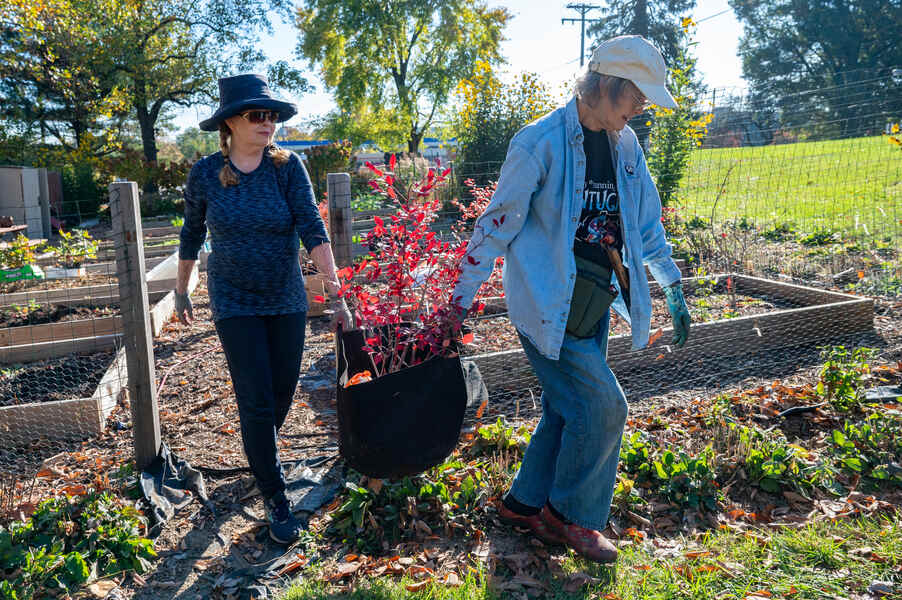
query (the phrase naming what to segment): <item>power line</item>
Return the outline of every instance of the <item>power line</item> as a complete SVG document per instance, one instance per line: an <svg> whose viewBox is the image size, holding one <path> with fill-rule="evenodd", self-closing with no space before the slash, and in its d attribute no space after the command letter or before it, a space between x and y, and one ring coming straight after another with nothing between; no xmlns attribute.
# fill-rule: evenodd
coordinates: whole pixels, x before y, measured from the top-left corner
<svg viewBox="0 0 902 600"><path fill-rule="evenodd" d="M573 10L579 13L579 18L561 18L562 25L569 22L579 22L581 27L581 32L580 67L584 66L585 48L585 26L586 22L592 23L601 21L601 19L586 19L586 16L590 11L602 8L598 5L579 3L572 3L567 5L567 9Z"/></svg>
<svg viewBox="0 0 902 600"><path fill-rule="evenodd" d="M733 9L729 8L704 18L696 20L695 23L700 23L732 11L732 10Z"/></svg>

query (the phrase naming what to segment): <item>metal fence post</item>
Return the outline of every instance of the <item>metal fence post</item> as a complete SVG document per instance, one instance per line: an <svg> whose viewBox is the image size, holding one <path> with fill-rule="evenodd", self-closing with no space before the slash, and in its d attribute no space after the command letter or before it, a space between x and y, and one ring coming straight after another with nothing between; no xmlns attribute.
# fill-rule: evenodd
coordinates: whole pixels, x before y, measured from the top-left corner
<svg viewBox="0 0 902 600"><path fill-rule="evenodd" d="M133 437L136 464L139 470L145 470L157 455L161 444L161 437L155 381L155 371L147 286L145 273L143 239L137 183L131 182L118 182L109 185L111 215L116 257L120 304L123 324L123 339L127 357L128 386L133 429Z"/></svg>
<svg viewBox="0 0 902 600"><path fill-rule="evenodd" d="M329 228L333 253L337 267L343 267L353 265L351 197L350 175L346 173L329 173L327 177L327 189L329 208Z"/></svg>

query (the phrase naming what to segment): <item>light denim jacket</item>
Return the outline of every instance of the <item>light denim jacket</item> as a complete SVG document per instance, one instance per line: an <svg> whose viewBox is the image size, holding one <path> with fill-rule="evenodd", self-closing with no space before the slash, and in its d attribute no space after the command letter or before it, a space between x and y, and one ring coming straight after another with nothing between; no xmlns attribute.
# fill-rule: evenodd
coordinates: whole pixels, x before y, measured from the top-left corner
<svg viewBox="0 0 902 600"><path fill-rule="evenodd" d="M503 280L510 321L548 358L557 360L563 342L576 273L573 245L582 209L586 159L583 147L583 131L578 119L576 99L519 130L511 141L493 199L476 223L453 295L462 307L470 307L477 291L490 274L496 257L504 255ZM660 198L648 170L643 152L632 129L627 126L621 132L608 132L614 157L623 231L624 264L629 268L631 309L628 315L623 298L619 296L612 307L632 325L632 349L640 349L648 344L652 306L644 264L663 287L680 280L680 271L673 261L661 220Z"/></svg>

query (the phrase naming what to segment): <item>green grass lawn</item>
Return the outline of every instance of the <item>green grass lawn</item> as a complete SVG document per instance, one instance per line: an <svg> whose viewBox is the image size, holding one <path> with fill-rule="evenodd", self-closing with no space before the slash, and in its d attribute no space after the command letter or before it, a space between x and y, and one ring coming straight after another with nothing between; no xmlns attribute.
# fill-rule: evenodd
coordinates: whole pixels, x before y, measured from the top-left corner
<svg viewBox="0 0 902 600"><path fill-rule="evenodd" d="M694 539L683 537L632 544L622 548L619 561L612 567L594 565L571 554L545 577L521 580L539 597L560 600L598 599L615 600L646 600L672 598L733 600L777 598L808 600L831 598L868 598L867 589L875 582L895 582L893 598L899 598L900 565L902 561L902 536L898 516L890 516L809 524L800 528L784 527L776 530L724 531L703 534ZM307 583L290 588L281 600L321 600L336 598L387 600L391 599L456 600L513 598L514 585L499 590L488 584L483 574L475 571L457 587L430 583L412 592L407 589L416 583L407 577L399 582L386 579L358 581L350 592L340 592L308 576ZM509 578L501 575L499 582Z"/></svg>
<svg viewBox="0 0 902 600"><path fill-rule="evenodd" d="M696 215L709 219L718 190L727 177L723 195L717 203L715 221L745 217L749 222L758 226L787 221L793 222L801 232L825 228L866 235L902 237L902 152L883 135L842 140L740 148L705 149L694 152L680 191L686 218Z"/></svg>

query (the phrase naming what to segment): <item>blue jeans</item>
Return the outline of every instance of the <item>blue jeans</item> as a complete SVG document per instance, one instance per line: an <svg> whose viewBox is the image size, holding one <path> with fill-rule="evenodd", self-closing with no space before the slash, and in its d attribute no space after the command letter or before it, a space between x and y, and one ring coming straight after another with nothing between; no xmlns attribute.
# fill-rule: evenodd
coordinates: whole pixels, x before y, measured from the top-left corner
<svg viewBox="0 0 902 600"><path fill-rule="evenodd" d="M526 337L519 334L526 355L543 387L542 399L543 415L534 432L510 492L517 501L532 507L542 507L547 502L570 521L582 527L598 530L605 528L609 516L627 410L626 397L606 361L610 311L604 317L598 334L594 338L578 339L565 334L559 360L552 360L542 355Z"/></svg>
<svg viewBox="0 0 902 600"><path fill-rule="evenodd" d="M250 467L262 496L267 499L285 490L286 486L277 449L277 433L286 419L298 383L306 326L306 312L279 315L235 317L218 320L215 324L229 367L238 406L243 446Z"/></svg>

